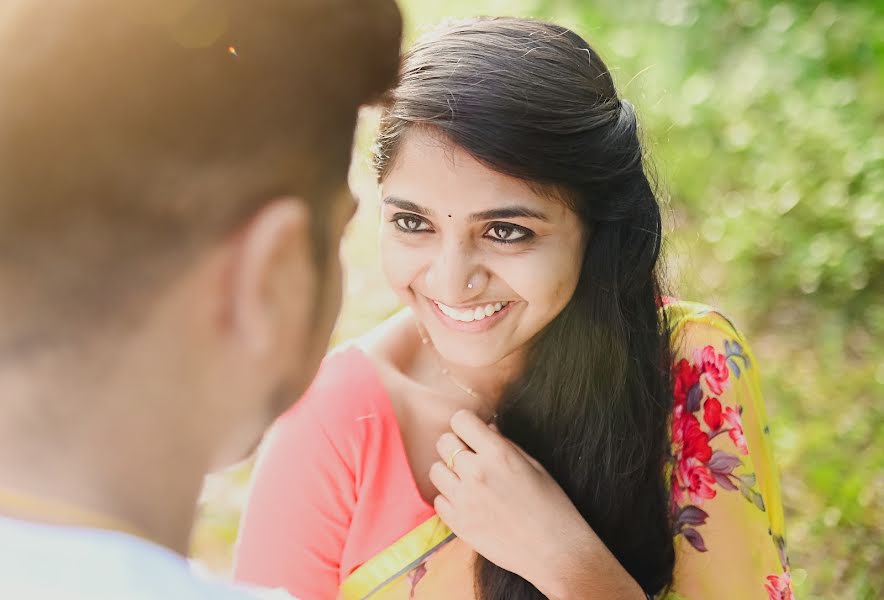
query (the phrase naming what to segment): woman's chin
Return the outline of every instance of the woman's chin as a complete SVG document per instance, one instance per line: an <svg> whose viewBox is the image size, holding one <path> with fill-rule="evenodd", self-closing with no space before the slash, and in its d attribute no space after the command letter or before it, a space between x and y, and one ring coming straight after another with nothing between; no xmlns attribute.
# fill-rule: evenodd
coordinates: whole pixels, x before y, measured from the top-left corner
<svg viewBox="0 0 884 600"><path fill-rule="evenodd" d="M492 349L484 345L476 344L448 343L439 339L437 344L434 339L434 345L441 359L448 365L470 369L494 368L500 366L505 359L512 354L512 349Z"/></svg>
<svg viewBox="0 0 884 600"><path fill-rule="evenodd" d="M476 357L465 356L461 353L446 354L439 352L446 364L466 369L472 369L493 368L499 363L501 359L490 358L486 356Z"/></svg>

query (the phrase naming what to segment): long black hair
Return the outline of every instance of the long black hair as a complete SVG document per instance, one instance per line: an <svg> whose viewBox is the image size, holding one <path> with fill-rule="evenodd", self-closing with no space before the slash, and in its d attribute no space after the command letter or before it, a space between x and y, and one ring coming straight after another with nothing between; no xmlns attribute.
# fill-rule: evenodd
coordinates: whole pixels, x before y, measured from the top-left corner
<svg viewBox="0 0 884 600"><path fill-rule="evenodd" d="M493 169L555 194L581 217L588 239L578 286L566 308L532 341L526 371L505 391L498 422L501 432L537 458L558 482L600 538L645 591L654 594L671 583L674 552L664 469L668 454L668 418L671 412L670 349L663 314L658 309L661 292L658 266L661 244L661 215L654 188L648 176L633 106L618 97L611 75L597 53L578 35L563 27L535 20L503 18L474 20L431 33L416 44L405 57L400 80L383 115L375 156L379 180L390 170L405 131L412 126L427 127ZM485 600L512 600L544 598L530 583L478 557L475 582L478 596Z"/></svg>

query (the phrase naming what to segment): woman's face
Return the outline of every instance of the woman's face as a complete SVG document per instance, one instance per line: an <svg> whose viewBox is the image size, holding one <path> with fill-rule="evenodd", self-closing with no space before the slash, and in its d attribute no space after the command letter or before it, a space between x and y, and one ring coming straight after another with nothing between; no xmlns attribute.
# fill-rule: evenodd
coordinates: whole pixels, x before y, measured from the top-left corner
<svg viewBox="0 0 884 600"><path fill-rule="evenodd" d="M523 182L485 167L463 150L426 131L414 129L405 134L393 165L382 183L381 255L385 274L396 293L411 308L444 359L463 366L478 367L493 365L519 350L559 314L571 298L579 278L584 247L584 229L577 215L560 201L538 194Z"/></svg>

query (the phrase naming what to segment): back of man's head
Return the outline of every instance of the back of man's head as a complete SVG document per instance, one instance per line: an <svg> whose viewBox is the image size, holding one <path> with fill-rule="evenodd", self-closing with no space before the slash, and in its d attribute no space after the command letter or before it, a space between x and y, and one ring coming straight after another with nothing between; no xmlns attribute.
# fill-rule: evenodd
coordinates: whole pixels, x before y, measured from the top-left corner
<svg viewBox="0 0 884 600"><path fill-rule="evenodd" d="M401 23L393 0L82 0L45 3L32 0L2 0L0 14L0 364L93 327L139 303L208 244L235 229L275 196L294 195L310 201L317 229L323 225L323 200L346 180L357 107L382 94L395 80Z"/></svg>

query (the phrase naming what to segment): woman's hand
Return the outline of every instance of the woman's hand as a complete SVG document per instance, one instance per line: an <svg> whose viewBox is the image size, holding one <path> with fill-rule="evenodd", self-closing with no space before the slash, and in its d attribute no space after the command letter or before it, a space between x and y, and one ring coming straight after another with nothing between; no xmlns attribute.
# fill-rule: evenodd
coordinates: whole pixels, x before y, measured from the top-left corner
<svg viewBox="0 0 884 600"><path fill-rule="evenodd" d="M526 579L550 598L605 598L644 599L643 592L596 535L561 488L539 463L469 411L460 411L451 418L452 431L442 435L437 443L437 450L443 462L433 463L429 477L440 493L433 502L438 515L458 537L491 562Z"/></svg>

